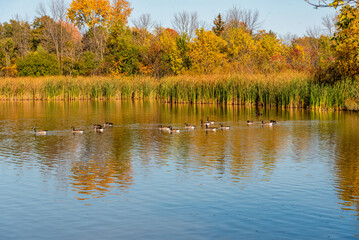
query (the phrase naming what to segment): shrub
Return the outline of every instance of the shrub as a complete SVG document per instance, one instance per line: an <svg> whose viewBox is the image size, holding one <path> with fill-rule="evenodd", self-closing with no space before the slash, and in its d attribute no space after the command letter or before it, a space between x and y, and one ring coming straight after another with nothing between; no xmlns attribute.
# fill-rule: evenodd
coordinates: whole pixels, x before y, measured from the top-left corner
<svg viewBox="0 0 359 240"><path fill-rule="evenodd" d="M96 60L96 56L93 52L87 51L88 52L84 52L82 56L78 65L77 64L77 69L80 75L89 76L94 74L96 69L99 64L99 62L100 61Z"/></svg>
<svg viewBox="0 0 359 240"><path fill-rule="evenodd" d="M59 73L59 67L57 59L55 55L47 53L46 51L41 48L39 48L36 52L32 52L28 54L25 58L18 60L17 63L18 72L19 76L41 76L58 75Z"/></svg>

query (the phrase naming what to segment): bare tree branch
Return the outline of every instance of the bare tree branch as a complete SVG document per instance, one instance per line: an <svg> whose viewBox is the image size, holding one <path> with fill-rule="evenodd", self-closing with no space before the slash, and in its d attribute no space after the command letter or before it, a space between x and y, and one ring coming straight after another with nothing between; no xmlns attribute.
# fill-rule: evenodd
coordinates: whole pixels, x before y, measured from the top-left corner
<svg viewBox="0 0 359 240"><path fill-rule="evenodd" d="M259 14L258 10L251 10L241 9L235 6L228 10L226 17L226 22L229 27L239 28L244 27L246 28L252 32L258 29L259 29L262 24L263 23L259 21Z"/></svg>
<svg viewBox="0 0 359 240"><path fill-rule="evenodd" d="M65 36L66 28L65 30L66 9L66 5L64 0L52 0L48 5L50 13L48 15L47 9L45 5L41 3L39 4L36 12L42 17L47 16L49 18L44 18L44 25L45 27L44 34L51 44L55 51L58 60L60 73L62 73L64 53L65 43L68 39L67 40Z"/></svg>
<svg viewBox="0 0 359 240"><path fill-rule="evenodd" d="M36 13L41 17L49 15L47 13L46 7L43 3L39 3L38 8L37 6Z"/></svg>
<svg viewBox="0 0 359 240"><path fill-rule="evenodd" d="M298 38L298 36L294 34L288 33L279 37L283 40L283 42L286 46L290 46L292 44L293 40Z"/></svg>
<svg viewBox="0 0 359 240"><path fill-rule="evenodd" d="M199 21L198 24L198 28L202 28L206 31L210 29L210 26L207 22L203 21Z"/></svg>
<svg viewBox="0 0 359 240"><path fill-rule="evenodd" d="M258 10L253 10L255 11L249 10L243 10L242 13L242 19L245 24L246 24L248 29L253 32L254 31L261 27L262 23L262 22L259 21L259 14Z"/></svg>
<svg viewBox="0 0 359 240"><path fill-rule="evenodd" d="M336 17L335 15L331 15L329 14L325 16L322 19L322 23L326 30L329 36L332 36L333 35L335 30L335 25Z"/></svg>
<svg viewBox="0 0 359 240"><path fill-rule="evenodd" d="M153 24L151 17L151 16L148 12L147 14L143 14L137 19L133 19L133 21L132 21L135 27L135 28L139 29L148 30L151 28L152 28Z"/></svg>
<svg viewBox="0 0 359 240"><path fill-rule="evenodd" d="M235 6L233 7L227 11L226 18L227 27L228 26L235 28L238 28L243 27L243 23L240 16L241 14L241 10Z"/></svg>
<svg viewBox="0 0 359 240"><path fill-rule="evenodd" d="M322 34L322 30L319 28L321 27L315 26L311 27L310 27L306 29L306 35L309 37L316 38L320 38L320 37Z"/></svg>
<svg viewBox="0 0 359 240"><path fill-rule="evenodd" d="M193 11L190 15L188 12L184 11L182 12L176 13L174 16L174 21L173 19L172 24L174 28L179 34L183 34L183 33L187 34L190 38L192 38L196 29L199 28L200 22L199 24L198 13Z"/></svg>
<svg viewBox="0 0 359 240"><path fill-rule="evenodd" d="M50 8L51 14L55 21L64 21L66 16L66 6L64 0L51 0L53 1L49 4L50 6Z"/></svg>
<svg viewBox="0 0 359 240"><path fill-rule="evenodd" d="M333 0L330 1L326 0L303 0L312 6L316 8L323 7L331 7L331 5L329 4L333 3L333 2ZM343 3L340 3L340 1L334 1L338 3L338 6L341 6L351 4L358 2L358 0L344 0Z"/></svg>
<svg viewBox="0 0 359 240"><path fill-rule="evenodd" d="M14 31L13 38L16 44L21 57L22 57L26 56L30 49L29 48L30 36L31 34L30 29L30 25L26 21L21 19L19 15L15 15L15 21L13 21L14 25L13 23Z"/></svg>

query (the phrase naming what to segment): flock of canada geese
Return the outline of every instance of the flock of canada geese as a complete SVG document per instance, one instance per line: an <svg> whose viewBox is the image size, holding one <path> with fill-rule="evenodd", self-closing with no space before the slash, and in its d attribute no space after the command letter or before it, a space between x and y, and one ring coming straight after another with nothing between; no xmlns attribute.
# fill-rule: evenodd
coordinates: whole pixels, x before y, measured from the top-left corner
<svg viewBox="0 0 359 240"><path fill-rule="evenodd" d="M201 121L201 127L205 127L205 130L208 131L227 130L228 130L232 127L230 126L226 126L221 123L216 127L214 125L217 123L214 121L209 119L209 117L207 117L207 121L203 121L203 119L199 120ZM166 126L160 125L159 128L160 131L167 131L171 133L177 133L181 131L181 129L175 129L171 126ZM262 120L260 120L259 124L262 126L272 126L276 124L277 122L274 120L270 120L269 122L265 122ZM194 129L197 127L196 126L185 123L185 129ZM256 123L253 121L249 121L248 119L247 124L248 125L253 125ZM262 114L256 112L256 116L261 116Z"/></svg>
<svg viewBox="0 0 359 240"><path fill-rule="evenodd" d="M205 127L206 132L207 131L228 130L232 127L226 126L219 122L219 126L215 127L216 122L212 120L211 120L207 116L207 121L203 121L203 119L199 120L201 121L201 127ZM93 130L96 132L100 133L104 132L104 129L107 128L113 127L113 123L109 122L106 121L103 125L99 124L93 124ZM158 129L161 131L166 131L172 133L178 133L182 130L180 129L176 129L171 126L166 126L160 125ZM265 122L262 120L258 123L262 126L272 126L278 123L274 120L270 120L269 122ZM33 127L33 130L36 135L46 135L48 131L46 130L37 130L36 127ZM81 129L76 129L76 128L72 126L71 128L73 134L81 134L85 131ZM197 127L196 126L185 123L185 129L194 129ZM249 121L248 119L247 124L248 125L255 125L254 121ZM256 117L258 117L262 115L262 113L256 112Z"/></svg>
<svg viewBox="0 0 359 240"><path fill-rule="evenodd" d="M100 133L104 132L104 129L107 128L113 127L113 123L109 122L106 121L103 125L99 124L93 124L93 130ZM36 127L33 127L33 130L36 135L46 135L48 132L48 130L37 130ZM76 128L72 126L71 129L73 134L80 134L84 133L84 130L80 129L76 129Z"/></svg>

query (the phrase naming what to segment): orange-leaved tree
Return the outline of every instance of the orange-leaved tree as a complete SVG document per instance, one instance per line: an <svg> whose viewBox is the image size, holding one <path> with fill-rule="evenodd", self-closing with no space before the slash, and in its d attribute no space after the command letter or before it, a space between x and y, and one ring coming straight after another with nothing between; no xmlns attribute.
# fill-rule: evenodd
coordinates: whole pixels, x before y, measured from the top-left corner
<svg viewBox="0 0 359 240"><path fill-rule="evenodd" d="M148 67L153 75L159 78L169 74L178 74L182 71L183 65L181 54L176 41L179 36L175 30L167 28L157 27L154 32L152 36L146 44L148 49L147 53L145 57Z"/></svg>
<svg viewBox="0 0 359 240"><path fill-rule="evenodd" d="M114 1L111 8L111 15L110 13L112 23L116 23L127 24L129 16L131 15L133 8L131 8L130 4L128 1L124 0L114 0Z"/></svg>
<svg viewBox="0 0 359 240"><path fill-rule="evenodd" d="M68 16L71 21L77 26L82 29L86 27L89 28L94 28L98 26L103 26L107 24L110 18L111 6L109 0L73 0L68 11Z"/></svg>
<svg viewBox="0 0 359 240"><path fill-rule="evenodd" d="M73 0L68 11L68 18L77 26L81 29L88 29L93 37L96 47L96 53L101 60L104 53L109 27L114 24L126 24L127 20L131 13L132 9L128 1L124 0L115 0L111 6L110 0Z"/></svg>

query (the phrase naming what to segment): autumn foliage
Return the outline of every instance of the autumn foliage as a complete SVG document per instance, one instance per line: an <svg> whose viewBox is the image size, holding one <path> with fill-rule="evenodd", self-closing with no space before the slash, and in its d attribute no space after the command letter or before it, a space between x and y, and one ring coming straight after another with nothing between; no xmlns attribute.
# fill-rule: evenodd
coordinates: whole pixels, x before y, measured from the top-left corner
<svg viewBox="0 0 359 240"><path fill-rule="evenodd" d="M295 37L286 42L274 32L259 29L255 22L245 22L244 16L236 16L236 11L231 12L233 18L219 14L214 18L212 27L202 29L196 21L197 15L192 13L191 25L183 25L183 32L178 32L173 29L150 25L148 16L131 28L128 21L133 9L127 0L73 0L69 6L63 9L67 17L61 20L50 14L39 16L31 23L17 19L0 24L0 76L33 75L115 75L145 75L159 78L183 74L239 73L255 73L266 74L294 70L314 74L320 79L339 78L343 75L354 76L359 73L358 56L359 13L357 4L350 4L341 8L337 20L337 30L333 37L324 35ZM32 60L40 53L55 56L51 71L40 71L36 74L36 66ZM238 11L240 15L247 11ZM333 6L341 2L335 1ZM190 16L188 13L180 16Z"/></svg>

